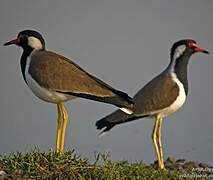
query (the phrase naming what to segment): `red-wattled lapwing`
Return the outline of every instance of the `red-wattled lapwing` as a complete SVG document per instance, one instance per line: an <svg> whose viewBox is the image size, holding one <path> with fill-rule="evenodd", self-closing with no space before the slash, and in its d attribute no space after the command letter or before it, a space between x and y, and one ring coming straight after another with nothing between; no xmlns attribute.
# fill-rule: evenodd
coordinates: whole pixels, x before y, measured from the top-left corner
<svg viewBox="0 0 213 180"><path fill-rule="evenodd" d="M151 117L155 119L155 123L153 131L152 136L153 141L157 156L159 168L164 169L163 153L161 141L161 126L163 118L173 113L179 109L185 102L188 90L187 71L187 66L191 55L197 52L202 52L208 54L210 53L199 47L195 41L190 39L185 39L177 42L172 46L171 53L171 59L170 63L166 69L162 73L156 77L146 85L135 95L133 99L135 103L133 110L133 114L129 115L125 114L118 110L102 119L96 122L97 129L105 128L102 132L108 131L116 125L134 120L145 117Z"/></svg>
<svg viewBox="0 0 213 180"><path fill-rule="evenodd" d="M127 94L117 90L108 85L102 81L91 75L80 67L74 63L70 60L60 55L45 49L45 42L41 34L35 31L31 30L24 30L18 34L17 38L4 44L5 46L9 45L14 44L23 48L23 53L21 57L21 68L24 79L27 84L36 96L45 101L57 104L58 116L57 125L56 148L56 152L63 152L64 148L65 133L68 119L68 115L64 106L64 102L72 99L76 97L80 97L111 104L117 106L126 113L132 113L131 109L133 105L133 101Z"/></svg>

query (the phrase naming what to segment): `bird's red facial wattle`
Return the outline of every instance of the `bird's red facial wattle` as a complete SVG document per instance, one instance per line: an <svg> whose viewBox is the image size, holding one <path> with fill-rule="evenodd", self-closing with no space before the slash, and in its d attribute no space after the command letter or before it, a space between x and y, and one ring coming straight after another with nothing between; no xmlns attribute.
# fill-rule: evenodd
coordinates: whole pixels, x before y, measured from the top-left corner
<svg viewBox="0 0 213 180"><path fill-rule="evenodd" d="M209 54L209 52L204 49L199 47L195 42L189 42L187 45L188 48L192 49L196 52L201 52L207 54Z"/></svg>

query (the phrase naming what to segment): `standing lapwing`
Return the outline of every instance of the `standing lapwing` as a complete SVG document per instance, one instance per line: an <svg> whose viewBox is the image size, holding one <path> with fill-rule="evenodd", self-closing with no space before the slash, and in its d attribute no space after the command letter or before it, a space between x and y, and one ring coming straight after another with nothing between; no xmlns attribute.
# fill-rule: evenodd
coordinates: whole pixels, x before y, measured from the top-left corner
<svg viewBox="0 0 213 180"><path fill-rule="evenodd" d="M68 119L68 115L64 106L64 102L72 99L76 97L79 97L112 104L119 107L123 112L130 114L132 113L131 109L133 105L133 101L127 94L117 90L108 85L102 81L91 75L80 67L74 63L70 60L60 55L45 49L45 42L41 34L35 31L31 30L24 30L18 34L17 38L4 44L5 46L9 45L14 44L23 48L23 53L21 57L21 68L24 79L27 84L36 96L43 100L48 102L57 104L58 115L57 124L56 149L56 152L63 152L64 148L64 144L66 128Z"/></svg>
<svg viewBox="0 0 213 180"><path fill-rule="evenodd" d="M155 122L152 137L157 156L159 168L164 169L163 151L161 141L161 127L163 119L164 118L178 110L185 102L188 91L187 70L187 66L190 58L193 53L200 52L208 54L210 53L199 47L195 41L190 39L185 39L177 42L172 46L170 55L171 59L170 63L166 69L162 73L156 77L146 85L135 95L133 99L135 103L133 110L133 114L128 115L118 110L109 115L102 119L96 122L97 129L101 129L104 128L102 132L108 131L116 125L134 120L145 117L149 117L154 118Z"/></svg>

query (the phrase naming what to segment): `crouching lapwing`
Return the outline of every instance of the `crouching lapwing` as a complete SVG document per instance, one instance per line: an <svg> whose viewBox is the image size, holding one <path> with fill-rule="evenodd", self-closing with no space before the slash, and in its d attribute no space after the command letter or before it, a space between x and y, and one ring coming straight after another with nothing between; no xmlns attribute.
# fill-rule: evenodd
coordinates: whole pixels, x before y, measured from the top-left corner
<svg viewBox="0 0 213 180"><path fill-rule="evenodd" d="M187 70L187 66L190 58L193 53L200 52L208 54L210 53L199 47L195 41L190 39L185 39L177 42L172 46L170 55L171 61L167 68L159 75L152 80L146 85L135 95L133 99L135 103L133 110L133 114L129 115L122 112L118 110L109 115L102 119L96 122L97 129L103 129L102 133L108 131L118 124L124 123L141 118L145 117L149 117L154 118L155 122L154 129L153 128L152 138L157 156L159 168L164 169L163 151L161 141L161 127L163 118L173 113L179 109L184 103L186 99L188 91Z"/></svg>
<svg viewBox="0 0 213 180"><path fill-rule="evenodd" d="M64 148L64 144L66 128L68 119L68 115L64 106L64 102L72 99L76 97L79 97L112 104L118 107L126 113L130 114L132 113L131 109L133 105L132 99L125 93L117 90L108 85L102 81L93 76L87 72L70 60L60 55L45 49L45 43L44 39L41 34L33 30L24 30L18 34L17 38L4 44L5 46L14 44L23 48L23 52L20 61L22 74L24 79L26 83L36 96L43 100L48 102L57 104L58 115L57 124L56 147L56 152L63 152Z"/></svg>

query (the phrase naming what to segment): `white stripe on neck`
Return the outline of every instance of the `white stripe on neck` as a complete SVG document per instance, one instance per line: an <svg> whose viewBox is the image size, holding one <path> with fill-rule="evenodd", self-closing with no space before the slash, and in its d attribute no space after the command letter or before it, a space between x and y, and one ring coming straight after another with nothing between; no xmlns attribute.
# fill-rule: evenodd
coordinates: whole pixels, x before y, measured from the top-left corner
<svg viewBox="0 0 213 180"><path fill-rule="evenodd" d="M184 52L186 50L186 46L184 45L180 45L182 46L179 46L175 49L173 57L172 56L173 60L174 60L178 59Z"/></svg>

